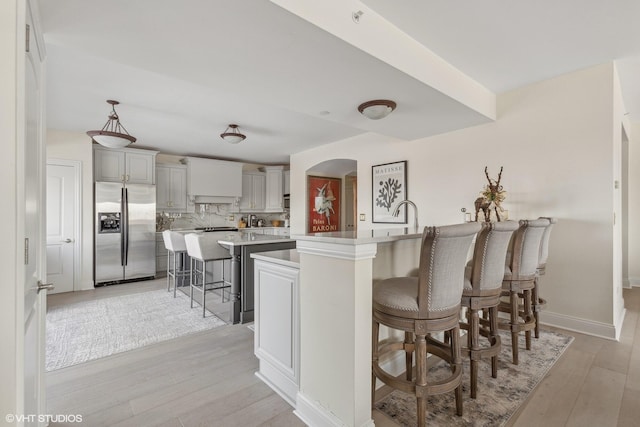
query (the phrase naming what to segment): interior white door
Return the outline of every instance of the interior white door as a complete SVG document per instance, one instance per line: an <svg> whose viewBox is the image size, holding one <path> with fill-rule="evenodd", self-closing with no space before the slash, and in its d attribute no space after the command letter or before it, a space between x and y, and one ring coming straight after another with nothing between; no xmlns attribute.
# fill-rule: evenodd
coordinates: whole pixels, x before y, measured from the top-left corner
<svg viewBox="0 0 640 427"><path fill-rule="evenodd" d="M75 288L76 236L78 196L77 187L77 166L70 164L60 164L60 162L47 162L47 173L46 190L47 196L46 201L47 271L47 282L57 284L51 293L72 292Z"/></svg>
<svg viewBox="0 0 640 427"><path fill-rule="evenodd" d="M36 426L45 425L40 416L45 410L44 362L45 348L45 300L46 292L40 292L41 279L46 273L46 266L44 260L44 163L42 103L42 84L43 80L42 63L38 41L43 39L36 37L31 3L27 2L27 21L28 43L25 55L25 138L23 163L24 195L24 240L25 244L24 275L24 329L20 328L20 332L24 333L24 347L18 351L23 351L24 371L23 379L24 401L24 415L37 415L24 421L24 426Z"/></svg>

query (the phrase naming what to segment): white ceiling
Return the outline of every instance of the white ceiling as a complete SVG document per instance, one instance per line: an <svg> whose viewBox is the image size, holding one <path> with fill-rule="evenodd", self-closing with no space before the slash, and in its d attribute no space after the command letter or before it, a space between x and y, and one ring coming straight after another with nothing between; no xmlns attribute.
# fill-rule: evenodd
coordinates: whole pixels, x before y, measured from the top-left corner
<svg viewBox="0 0 640 427"><path fill-rule="evenodd" d="M139 139L135 146L157 149L168 154L198 155L260 163L288 163L289 154L370 131L409 140L488 122L490 118L266 0L110 0L39 0L40 12L47 48L47 127L82 132L103 127L109 111L106 99L120 100L118 112L126 129ZM375 12L488 89L496 93L578 69L617 59L626 106L633 121L640 117L640 26L633 25L640 12L640 1L617 0L612 10L605 1L587 0L540 1L486 0L481 2L420 0L366 0L348 3ZM384 120L370 121L355 110L361 102L379 98L395 99L398 109ZM239 124L247 140L232 146L218 138L230 122Z"/></svg>

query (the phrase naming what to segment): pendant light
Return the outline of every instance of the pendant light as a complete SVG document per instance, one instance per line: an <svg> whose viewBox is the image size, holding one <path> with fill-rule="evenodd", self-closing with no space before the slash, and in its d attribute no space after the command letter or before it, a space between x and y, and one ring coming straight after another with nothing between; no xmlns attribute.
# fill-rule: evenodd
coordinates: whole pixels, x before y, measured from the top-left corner
<svg viewBox="0 0 640 427"><path fill-rule="evenodd" d="M235 144L239 143L247 137L245 135L239 132L239 126L235 124L229 124L227 128L224 133L220 134L220 137L228 143Z"/></svg>
<svg viewBox="0 0 640 427"><path fill-rule="evenodd" d="M136 141L135 137L131 136L121 124L118 116L115 110L115 105L119 105L119 102L114 100L107 100L106 102L112 106L112 111L108 117L108 120L101 130L93 130L86 132L96 143L109 148L122 148Z"/></svg>

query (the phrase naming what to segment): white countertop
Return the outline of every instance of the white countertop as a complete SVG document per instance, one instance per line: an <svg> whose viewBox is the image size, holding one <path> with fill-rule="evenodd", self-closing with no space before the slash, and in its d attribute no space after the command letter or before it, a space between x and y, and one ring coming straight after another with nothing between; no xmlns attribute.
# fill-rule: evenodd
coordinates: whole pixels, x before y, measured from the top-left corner
<svg viewBox="0 0 640 427"><path fill-rule="evenodd" d="M224 232L222 236L220 232L209 233L205 233L205 235L210 234L215 234L219 244L223 245L232 246L255 245L261 244L276 243L295 241L296 240L287 236L271 235L266 235L258 233L246 232Z"/></svg>
<svg viewBox="0 0 640 427"><path fill-rule="evenodd" d="M263 252L254 253L250 255L253 258L265 261L284 266L299 269L300 265L300 261L299 252L293 248L289 250L283 250Z"/></svg>
<svg viewBox="0 0 640 427"><path fill-rule="evenodd" d="M318 233L300 234L293 234L290 239L305 241L311 241L351 245L397 241L397 240L421 238L423 229L416 230L412 227L399 228L367 230Z"/></svg>

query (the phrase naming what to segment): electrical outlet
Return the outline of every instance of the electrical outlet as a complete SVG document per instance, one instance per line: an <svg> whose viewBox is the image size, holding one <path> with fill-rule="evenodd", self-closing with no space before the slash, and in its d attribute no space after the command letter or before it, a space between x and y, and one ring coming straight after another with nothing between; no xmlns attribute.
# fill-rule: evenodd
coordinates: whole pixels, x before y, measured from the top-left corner
<svg viewBox="0 0 640 427"><path fill-rule="evenodd" d="M361 221L365 221L365 217L366 218L364 213L361 213L359 216L359 220Z"/></svg>
<svg viewBox="0 0 640 427"><path fill-rule="evenodd" d="M235 219L234 215L229 215L228 217L228 221L234 221Z"/></svg>

